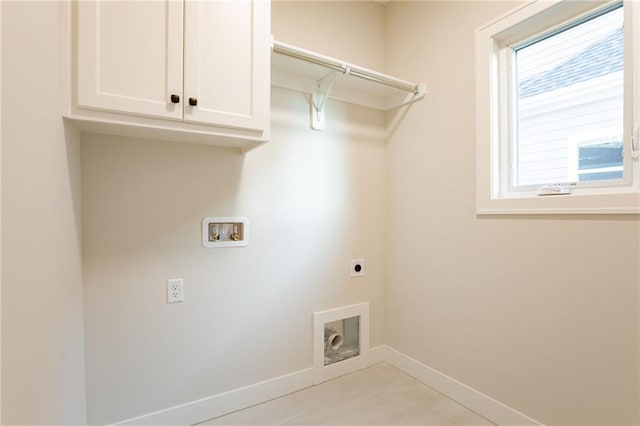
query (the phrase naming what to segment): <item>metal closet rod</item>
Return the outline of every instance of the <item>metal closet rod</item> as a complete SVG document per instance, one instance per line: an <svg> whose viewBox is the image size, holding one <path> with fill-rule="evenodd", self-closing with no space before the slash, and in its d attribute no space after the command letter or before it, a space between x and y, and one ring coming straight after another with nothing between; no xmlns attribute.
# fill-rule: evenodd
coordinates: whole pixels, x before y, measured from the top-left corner
<svg viewBox="0 0 640 426"><path fill-rule="evenodd" d="M415 84L379 73L371 70L354 65L342 62L336 59L307 50L274 40L273 45L273 51L282 54L298 59L315 64L363 79L381 84L418 95L420 92L419 85Z"/></svg>

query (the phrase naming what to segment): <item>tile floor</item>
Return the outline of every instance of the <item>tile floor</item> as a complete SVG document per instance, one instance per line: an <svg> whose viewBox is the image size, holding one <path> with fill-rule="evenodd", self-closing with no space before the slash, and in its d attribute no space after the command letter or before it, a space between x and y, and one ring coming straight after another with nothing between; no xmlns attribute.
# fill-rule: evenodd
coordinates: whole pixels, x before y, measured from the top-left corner
<svg viewBox="0 0 640 426"><path fill-rule="evenodd" d="M368 368L277 399L202 423L201 425L395 425L460 425L469 426L494 425L487 420L386 363L380 363Z"/></svg>

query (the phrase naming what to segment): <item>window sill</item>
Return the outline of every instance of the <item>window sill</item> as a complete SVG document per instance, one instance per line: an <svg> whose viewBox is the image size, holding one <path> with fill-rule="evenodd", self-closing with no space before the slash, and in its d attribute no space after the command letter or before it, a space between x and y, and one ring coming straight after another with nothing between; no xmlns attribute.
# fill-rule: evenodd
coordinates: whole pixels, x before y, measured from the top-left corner
<svg viewBox="0 0 640 426"><path fill-rule="evenodd" d="M577 194L545 196L529 196L521 198L514 198L492 199L478 195L476 202L476 215L503 215L526 214L640 214L640 193L633 191L625 193L605 194Z"/></svg>

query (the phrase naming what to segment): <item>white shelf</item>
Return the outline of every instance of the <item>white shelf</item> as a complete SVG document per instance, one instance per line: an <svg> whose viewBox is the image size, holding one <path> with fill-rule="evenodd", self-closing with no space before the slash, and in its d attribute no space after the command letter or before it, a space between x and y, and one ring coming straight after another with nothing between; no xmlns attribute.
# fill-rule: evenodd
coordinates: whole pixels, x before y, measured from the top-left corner
<svg viewBox="0 0 640 426"><path fill-rule="evenodd" d="M280 42L275 41L271 61L272 85L311 94L325 95L326 87L318 88L320 86L329 86L333 78L333 83L327 92L329 98L352 103L380 110L390 110L408 103L414 102L423 98L425 91L424 84L409 82L334 58Z"/></svg>

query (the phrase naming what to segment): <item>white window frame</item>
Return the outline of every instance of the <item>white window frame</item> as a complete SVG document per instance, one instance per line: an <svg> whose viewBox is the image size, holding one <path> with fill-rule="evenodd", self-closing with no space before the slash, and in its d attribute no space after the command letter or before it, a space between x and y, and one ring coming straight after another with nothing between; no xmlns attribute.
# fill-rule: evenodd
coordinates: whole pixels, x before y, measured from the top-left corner
<svg viewBox="0 0 640 426"><path fill-rule="evenodd" d="M637 150L638 137L637 128L640 99L640 92L631 88L640 86L640 77L633 70L640 70L640 43L639 26L630 23L640 23L640 5L632 1L624 1L625 41L625 58L624 75L625 95L624 140L625 182L606 186L594 184L567 185L569 195L538 196L537 188L510 188L512 116L509 85L513 83L509 69L513 55L513 47L534 36L561 26L619 1L596 1L578 2L565 0L535 1L527 3L478 29L476 37L476 214L640 214L640 177Z"/></svg>

